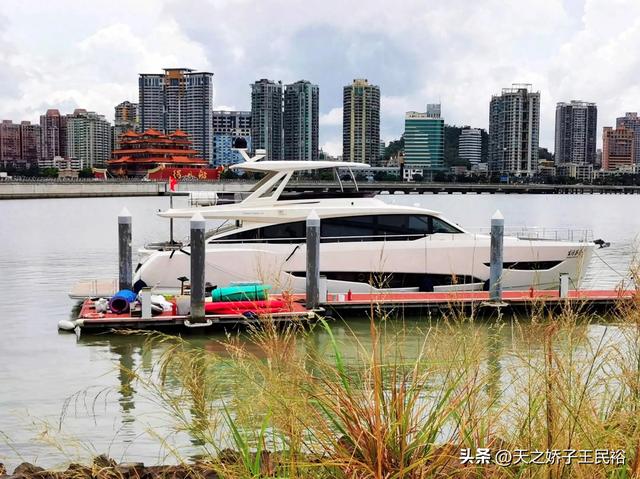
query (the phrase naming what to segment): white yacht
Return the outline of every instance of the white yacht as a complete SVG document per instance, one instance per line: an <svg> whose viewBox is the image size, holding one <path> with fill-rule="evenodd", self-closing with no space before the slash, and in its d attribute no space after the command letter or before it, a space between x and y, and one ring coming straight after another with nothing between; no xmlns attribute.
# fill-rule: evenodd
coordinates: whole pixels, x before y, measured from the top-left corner
<svg viewBox="0 0 640 479"><path fill-rule="evenodd" d="M337 293L383 290L428 291L479 290L488 288L490 236L483 234L475 234L450 221L437 212L422 208L389 204L373 197L344 193L329 197L325 195L286 194L285 188L295 172L322 169L349 170L369 166L350 163L323 161L257 161L244 155L247 161L230 168L267 174L255 186L249 196L240 203L169 210L159 213L162 217L190 219L197 211L207 220L223 222L208 235L206 254L206 282L223 287L232 283L258 281L272 285L273 291L305 292L306 238L305 220L313 210L321 219L320 273L327 278L328 292ZM560 273L568 273L572 287L578 287L593 251L594 244L586 241L562 241L504 236L504 271L502 281L503 289L558 288ZM134 278L163 291L176 291L180 286L179 277L188 277L190 270L189 246L164 250L141 250L142 256Z"/></svg>

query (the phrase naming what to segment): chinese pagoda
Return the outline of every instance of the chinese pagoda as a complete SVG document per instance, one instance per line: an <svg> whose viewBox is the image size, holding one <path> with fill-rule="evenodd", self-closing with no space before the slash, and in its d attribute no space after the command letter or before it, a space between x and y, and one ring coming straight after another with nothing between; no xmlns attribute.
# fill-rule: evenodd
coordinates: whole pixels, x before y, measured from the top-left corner
<svg viewBox="0 0 640 479"><path fill-rule="evenodd" d="M166 179L171 176L178 178L183 177L192 177L200 179L216 179L218 170L208 168L208 162L196 157L197 151L192 149L188 134L180 130L165 134L153 129L149 129L140 134L130 130L120 136L120 148L112 151L112 160L107 162L108 171L112 176L157 179Z"/></svg>

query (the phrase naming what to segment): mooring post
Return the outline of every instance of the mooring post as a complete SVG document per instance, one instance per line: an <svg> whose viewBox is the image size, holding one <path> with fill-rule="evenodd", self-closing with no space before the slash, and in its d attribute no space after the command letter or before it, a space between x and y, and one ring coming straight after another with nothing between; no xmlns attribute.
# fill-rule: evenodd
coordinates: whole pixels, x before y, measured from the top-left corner
<svg viewBox="0 0 640 479"><path fill-rule="evenodd" d="M504 217L498 209L491 218L490 249L490 269L489 298L491 302L501 302L502 298L503 253Z"/></svg>
<svg viewBox="0 0 640 479"><path fill-rule="evenodd" d="M320 262L320 219L315 210L312 210L306 219L306 305L308 309L317 309L319 305Z"/></svg>
<svg viewBox="0 0 640 479"><path fill-rule="evenodd" d="M141 304L141 319L152 319L151 294L151 287L144 287L140 290L139 297Z"/></svg>
<svg viewBox="0 0 640 479"><path fill-rule="evenodd" d="M119 260L119 290L132 289L132 216L125 206L118 216L118 232L119 240L118 244Z"/></svg>
<svg viewBox="0 0 640 479"><path fill-rule="evenodd" d="M559 284L559 297L562 298L566 298L568 297L569 289L569 274L567 273L560 273L559 278L560 279Z"/></svg>
<svg viewBox="0 0 640 479"><path fill-rule="evenodd" d="M191 286L190 290L191 318L194 321L204 321L205 315L204 307L205 297L205 231L206 223L202 215L198 212L190 219L190 254Z"/></svg>
<svg viewBox="0 0 640 479"><path fill-rule="evenodd" d="M174 222L173 218L170 218L170 243L173 244L174 242ZM173 191L169 191L170 205L170 209L173 209Z"/></svg>

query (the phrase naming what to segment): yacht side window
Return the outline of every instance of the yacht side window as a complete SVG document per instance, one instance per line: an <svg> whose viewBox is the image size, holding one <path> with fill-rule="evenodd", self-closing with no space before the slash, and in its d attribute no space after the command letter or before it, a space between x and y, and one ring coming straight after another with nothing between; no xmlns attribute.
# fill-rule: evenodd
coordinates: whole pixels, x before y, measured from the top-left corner
<svg viewBox="0 0 640 479"><path fill-rule="evenodd" d="M410 234L415 235L426 235L431 233L430 221L431 217L427 216L423 216L411 215L409 219L408 229Z"/></svg>
<svg viewBox="0 0 640 479"><path fill-rule="evenodd" d="M306 237L306 222L292 222L290 223L278 224L262 228L261 229L261 238L267 240L304 240Z"/></svg>
<svg viewBox="0 0 640 479"><path fill-rule="evenodd" d="M449 234L462 233L459 229L442 220L438 218L432 217L432 230L431 228L432 233L445 233Z"/></svg>
<svg viewBox="0 0 640 479"><path fill-rule="evenodd" d="M279 242L304 241L306 236L306 222L293 222L289 223L277 224L265 227L253 229L236 233L223 237L218 241L226 242L251 240L255 241L259 240L267 242Z"/></svg>
<svg viewBox="0 0 640 479"><path fill-rule="evenodd" d="M326 240L337 239L343 239L355 241L360 240L364 237L371 237L376 234L375 227L375 216L356 216L354 217L340 217L323 219L321 222L321 237Z"/></svg>
<svg viewBox="0 0 640 479"><path fill-rule="evenodd" d="M259 230L254 228L255 229L251 229L224 236L221 238L211 240L212 243L217 242L243 241L248 240L248 241L255 240L259 239Z"/></svg>

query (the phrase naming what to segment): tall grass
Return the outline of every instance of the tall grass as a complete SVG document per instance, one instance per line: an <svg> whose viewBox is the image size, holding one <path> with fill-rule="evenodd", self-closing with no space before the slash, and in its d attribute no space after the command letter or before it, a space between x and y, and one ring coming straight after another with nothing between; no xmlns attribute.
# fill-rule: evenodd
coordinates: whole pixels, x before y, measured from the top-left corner
<svg viewBox="0 0 640 479"><path fill-rule="evenodd" d="M147 339L152 346L162 342L165 348L154 374L129 372L174 422L177 430L187 432L222 478L423 478L436 477L533 478L569 478L640 477L640 297L620 305L610 322L568 306L551 314L542 304L533 308L527 319L501 318L479 328L475 318L453 307L446 318L417 330L400 326L372 307L367 336L359 336L342 325L321 320L308 330L295 325L277 326L265 318L262 325L241 336L228 337L215 354L196 348L179 338L152 335ZM481 448L512 451L551 451L536 461L512 461L511 465L463 463L464 454L476 455ZM625 463L582 463L580 450L624 450ZM575 460L548 458L576 450ZM319 337L327 338L325 344L316 343ZM415 338L422 338L417 348Z"/></svg>

